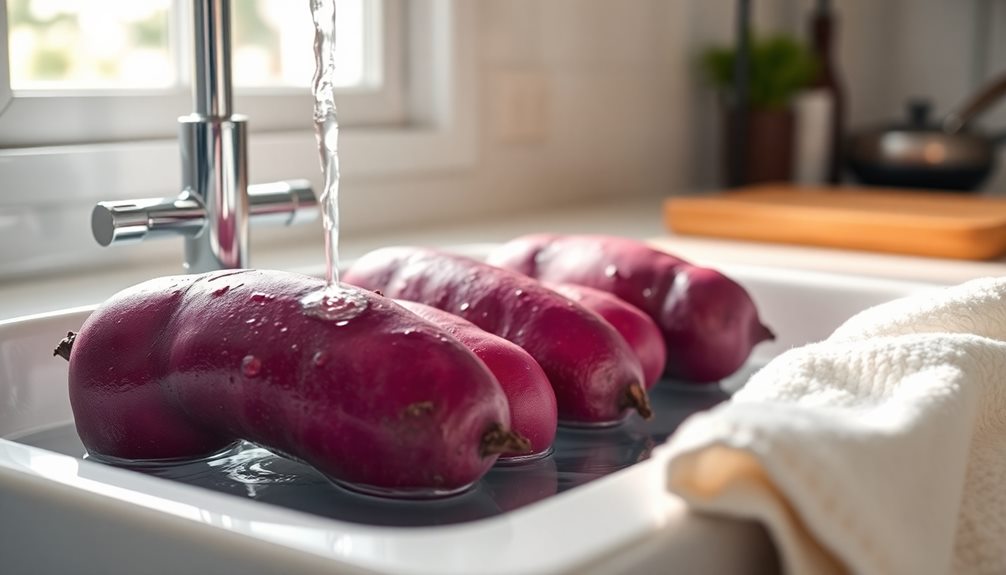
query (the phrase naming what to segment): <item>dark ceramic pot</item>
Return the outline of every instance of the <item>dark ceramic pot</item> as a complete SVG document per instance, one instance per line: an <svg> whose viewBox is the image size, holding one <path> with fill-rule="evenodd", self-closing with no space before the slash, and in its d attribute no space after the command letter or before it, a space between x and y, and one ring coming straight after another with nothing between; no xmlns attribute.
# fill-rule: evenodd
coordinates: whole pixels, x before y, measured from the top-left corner
<svg viewBox="0 0 1006 575"><path fill-rule="evenodd" d="M792 180L793 169L795 118L793 110L788 107L771 109L753 108L747 112L747 125L744 149L745 155L743 164L744 172L741 182L747 184L766 182L787 182ZM731 143L735 128L737 113L732 109L726 112L725 135L723 141L725 165L727 170L735 165L733 161L734 147Z"/></svg>

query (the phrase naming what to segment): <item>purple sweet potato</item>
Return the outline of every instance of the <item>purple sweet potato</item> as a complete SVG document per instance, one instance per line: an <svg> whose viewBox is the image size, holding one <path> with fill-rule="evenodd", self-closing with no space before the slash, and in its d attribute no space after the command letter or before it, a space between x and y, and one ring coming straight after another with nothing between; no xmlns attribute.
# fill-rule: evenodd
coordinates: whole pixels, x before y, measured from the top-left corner
<svg viewBox="0 0 1006 575"><path fill-rule="evenodd" d="M530 441L530 451L519 453L514 452L501 454L499 461L531 458L547 454L555 437L557 425L557 409L555 395L545 373L535 360L522 348L500 337L485 331L468 321L451 313L420 303L404 300L395 300L398 304L449 333L479 357L496 377L508 399L511 417L509 429Z"/></svg>
<svg viewBox="0 0 1006 575"><path fill-rule="evenodd" d="M775 338L772 332L760 322L755 305L744 288L718 271L694 266L685 261L633 240L603 236L565 236L542 234L522 237L501 246L491 254L488 261L494 265L513 270L546 282L579 284L609 292L646 312L661 328L667 348L667 375L698 383L716 381L731 374L741 367L757 343Z"/></svg>
<svg viewBox="0 0 1006 575"><path fill-rule="evenodd" d="M633 350L642 367L647 388L654 386L664 372L666 361L666 347L660 330L653 320L640 309L609 293L585 286L573 284L545 284L550 288L601 316L619 332Z"/></svg>
<svg viewBox="0 0 1006 575"><path fill-rule="evenodd" d="M622 337L599 316L523 275L493 267L469 258L420 248L385 248L363 256L344 275L345 282L369 289L382 291L386 296L424 303L460 316L489 332L515 343L530 353L546 373L556 395L560 423L576 425L604 425L619 422L631 408L646 416L650 413L640 364Z"/></svg>
<svg viewBox="0 0 1006 575"><path fill-rule="evenodd" d="M481 478L501 453L526 448L528 443L506 429L510 418L506 397L495 378L469 349L440 329L383 297L347 286L341 289L358 304L338 322L306 313L301 299L325 286L319 279L281 272L241 270L151 280L120 292L93 313L72 342L61 350L69 360L69 393L78 432L88 451L99 457L129 460L191 459L211 455L242 438L312 465L337 482L368 492L422 496L459 490Z"/></svg>

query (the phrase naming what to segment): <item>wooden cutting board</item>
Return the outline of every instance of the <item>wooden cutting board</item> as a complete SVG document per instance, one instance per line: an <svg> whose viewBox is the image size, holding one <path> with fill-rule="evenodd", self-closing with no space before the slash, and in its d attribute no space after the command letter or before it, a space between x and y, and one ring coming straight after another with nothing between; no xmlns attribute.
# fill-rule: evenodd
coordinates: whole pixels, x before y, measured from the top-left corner
<svg viewBox="0 0 1006 575"><path fill-rule="evenodd" d="M664 214L667 227L678 234L807 245L973 260L996 259L1006 254L1006 199L974 195L853 187L802 187L779 185L767 185L740 189L717 196L671 198L665 201Z"/></svg>

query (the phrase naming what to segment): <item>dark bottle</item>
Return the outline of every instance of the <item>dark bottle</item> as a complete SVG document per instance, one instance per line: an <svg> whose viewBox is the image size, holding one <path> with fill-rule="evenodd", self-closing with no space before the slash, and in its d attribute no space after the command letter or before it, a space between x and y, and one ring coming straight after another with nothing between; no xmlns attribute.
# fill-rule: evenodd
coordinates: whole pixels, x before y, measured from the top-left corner
<svg viewBox="0 0 1006 575"><path fill-rule="evenodd" d="M827 183L838 184L843 163L843 128L846 109L845 96L835 61L833 50L836 40L836 27L830 0L818 0L816 8L811 17L811 45L818 63L816 76L811 87L826 92L831 102L828 124L830 132L827 139L829 146L825 175Z"/></svg>

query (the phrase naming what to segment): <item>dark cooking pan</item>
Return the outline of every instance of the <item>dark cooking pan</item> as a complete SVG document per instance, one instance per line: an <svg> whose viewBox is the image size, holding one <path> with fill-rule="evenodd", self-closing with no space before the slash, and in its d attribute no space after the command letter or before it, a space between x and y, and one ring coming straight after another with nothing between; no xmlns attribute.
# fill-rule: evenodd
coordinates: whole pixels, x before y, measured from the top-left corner
<svg viewBox="0 0 1006 575"><path fill-rule="evenodd" d="M872 129L855 135L850 139L847 151L848 164L857 179L866 184L883 186L972 190L980 186L994 168L997 146L1005 138L986 135L970 125L971 121L1006 94L1006 74L988 84L958 110L949 114L940 124L934 124L928 120L929 104L920 100L909 104L909 119L907 123Z"/></svg>

